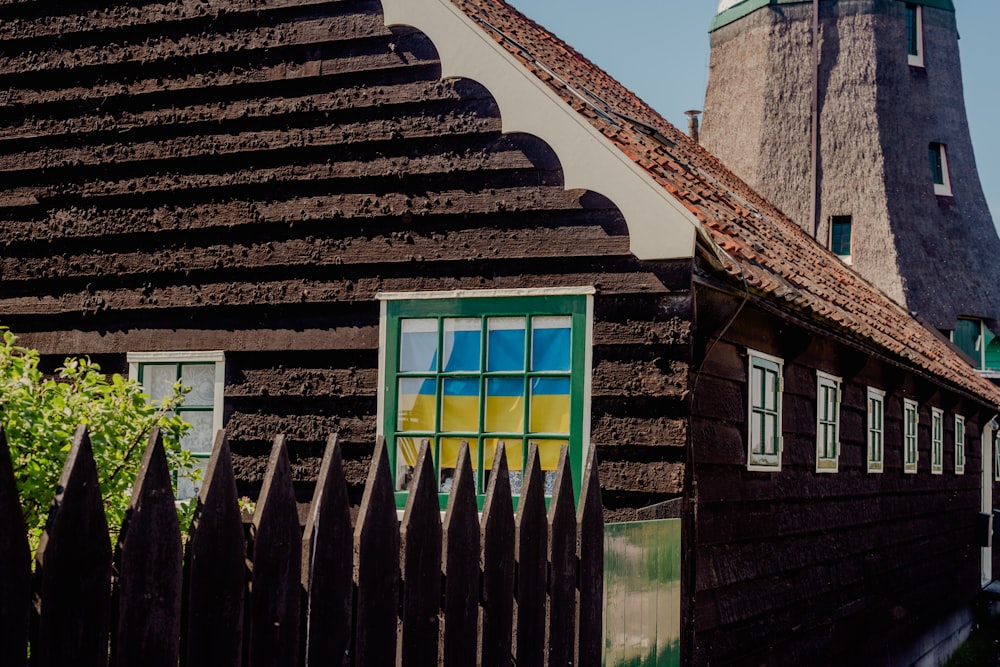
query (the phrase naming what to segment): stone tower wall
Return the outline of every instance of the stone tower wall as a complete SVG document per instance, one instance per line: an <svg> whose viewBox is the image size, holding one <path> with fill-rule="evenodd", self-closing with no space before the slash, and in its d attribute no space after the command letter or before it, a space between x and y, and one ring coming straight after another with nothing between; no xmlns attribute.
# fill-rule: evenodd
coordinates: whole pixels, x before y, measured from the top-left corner
<svg viewBox="0 0 1000 667"><path fill-rule="evenodd" d="M1000 249L977 175L964 107L954 12L923 6L925 67L911 67L907 61L904 3L897 0L820 0L819 81L819 209L814 221L811 209L812 2L766 6L714 31L702 140L710 151L825 245L829 243L831 215L851 215L853 224L852 256L854 268L890 296L941 329L952 329L957 316L976 316L992 322L1000 313L1000 274L991 259ZM946 144L954 197L934 195L927 148L932 141Z"/></svg>

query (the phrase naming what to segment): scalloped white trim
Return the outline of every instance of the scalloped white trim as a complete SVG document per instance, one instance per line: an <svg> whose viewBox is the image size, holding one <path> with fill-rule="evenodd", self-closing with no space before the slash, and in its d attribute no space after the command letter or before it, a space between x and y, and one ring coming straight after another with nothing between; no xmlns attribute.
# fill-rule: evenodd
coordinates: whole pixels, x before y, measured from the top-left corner
<svg viewBox="0 0 1000 667"><path fill-rule="evenodd" d="M386 26L410 26L427 35L438 51L442 68L442 78L467 78L482 84L495 98L499 107L503 133L523 132L540 138L552 148L563 166L565 189L584 189L603 194L619 208L628 226L631 252L642 261L693 257L696 234L702 229L698 219L638 165L583 118L449 0L382 0Z"/></svg>

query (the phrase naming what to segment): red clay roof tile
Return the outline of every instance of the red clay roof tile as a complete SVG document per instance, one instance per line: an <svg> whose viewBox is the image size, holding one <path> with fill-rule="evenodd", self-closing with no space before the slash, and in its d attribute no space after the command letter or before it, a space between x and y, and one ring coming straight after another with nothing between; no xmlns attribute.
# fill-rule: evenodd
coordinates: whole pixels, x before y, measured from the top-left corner
<svg viewBox="0 0 1000 667"><path fill-rule="evenodd" d="M807 235L804 231L639 98L568 45L501 0L451 0L492 37L623 152L694 213L725 253L718 258L725 273L744 280L758 293L794 304L797 310L835 330L881 348L981 398L994 406L1000 405L1000 390L982 377L941 339ZM526 54L494 32L498 30L525 48ZM666 145L650 135L652 130L673 145Z"/></svg>

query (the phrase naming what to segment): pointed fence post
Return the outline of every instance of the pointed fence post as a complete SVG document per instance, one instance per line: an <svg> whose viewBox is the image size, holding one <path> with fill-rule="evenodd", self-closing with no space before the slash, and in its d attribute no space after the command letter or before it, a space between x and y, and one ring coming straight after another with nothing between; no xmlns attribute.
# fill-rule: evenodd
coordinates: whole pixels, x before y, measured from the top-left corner
<svg viewBox="0 0 1000 667"><path fill-rule="evenodd" d="M336 435L331 435L327 442L303 536L302 555L302 586L305 593L303 617L305 664L341 667L347 664L352 626L353 567L352 528L349 510L350 506L340 447Z"/></svg>
<svg viewBox="0 0 1000 667"><path fill-rule="evenodd" d="M604 587L604 529L603 510L595 446L591 444L582 480L577 515L579 535L577 554L579 563L578 583L579 591L577 633L578 647L576 664L580 667L599 667L602 659L603 632L602 623Z"/></svg>
<svg viewBox="0 0 1000 667"><path fill-rule="evenodd" d="M161 432L156 427L150 436L120 533L117 557L119 578L118 617L114 659L117 666L174 667L178 664L182 581L182 545L172 486L172 481L163 447Z"/></svg>
<svg viewBox="0 0 1000 667"><path fill-rule="evenodd" d="M544 480L538 458L537 445L530 443L525 477L520 498L516 520L517 594L517 633L516 660L518 667L539 667L544 663L545 647L545 615L547 555L547 523L544 496Z"/></svg>
<svg viewBox="0 0 1000 667"><path fill-rule="evenodd" d="M482 608L481 664L485 667L509 667L512 663L512 645L515 554L515 523L509 474L504 443L500 442L496 447L493 467L487 490L481 523Z"/></svg>
<svg viewBox="0 0 1000 667"><path fill-rule="evenodd" d="M549 509L549 573L548 654L548 666L561 667L574 664L576 617L576 592L577 558L576 553L577 527L572 474L567 445L562 445L554 488Z"/></svg>
<svg viewBox="0 0 1000 667"><path fill-rule="evenodd" d="M445 577L443 658L444 667L463 667L476 664L476 653L479 625L478 610L480 537L478 512L476 500L476 477L471 465L468 442L462 442L457 461L457 471L445 514L443 530L444 573Z"/></svg>
<svg viewBox="0 0 1000 667"><path fill-rule="evenodd" d="M384 440L380 435L376 442L354 534L355 583L357 588L357 606L353 663L358 666L395 664L397 639L399 560L399 528L387 450Z"/></svg>
<svg viewBox="0 0 1000 667"><path fill-rule="evenodd" d="M32 667L62 667L69 665L100 667L107 664L109 635L110 583L112 556L111 544L90 441L86 428L81 426L76 430L59 483L59 489L36 554L36 589L40 607L37 612L37 640L32 647Z"/></svg>
<svg viewBox="0 0 1000 667"><path fill-rule="evenodd" d="M0 428L0 664L12 667L24 667L27 660L27 646L31 592L31 559L27 533L5 433Z"/></svg>
<svg viewBox="0 0 1000 667"><path fill-rule="evenodd" d="M185 566L185 580L182 649L182 666L187 667L241 667L242 659L244 606L247 576L246 571L246 547L229 446L224 431L219 431L200 492L187 546Z"/></svg>
<svg viewBox="0 0 1000 667"><path fill-rule="evenodd" d="M438 664L439 620L441 589L441 527L437 483L429 445L426 441L421 447L401 526L401 541L403 590L399 663L402 667L415 667Z"/></svg>
<svg viewBox="0 0 1000 667"><path fill-rule="evenodd" d="M292 477L285 436L279 435L274 440L258 503L253 516L252 529L254 540L250 610L249 667L288 667L297 664L301 574L301 538Z"/></svg>

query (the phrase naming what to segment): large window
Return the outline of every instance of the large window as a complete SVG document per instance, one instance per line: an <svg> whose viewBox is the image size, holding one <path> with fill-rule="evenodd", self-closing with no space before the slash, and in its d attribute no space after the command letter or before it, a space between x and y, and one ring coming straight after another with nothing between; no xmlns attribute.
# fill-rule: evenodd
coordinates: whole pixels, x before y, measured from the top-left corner
<svg viewBox="0 0 1000 667"><path fill-rule="evenodd" d="M179 382L191 388L177 412L184 420L192 425L180 445L190 452L203 477L212 449L216 432L222 428L224 377L224 356L222 352L146 352L128 354L130 377L139 381L145 391L153 401L159 401L171 394L175 383ZM184 477L178 480L177 496L180 501L197 495L201 483L193 484Z"/></svg>
<svg viewBox="0 0 1000 667"><path fill-rule="evenodd" d="M867 414L868 420L867 443L867 471L871 473L881 473L884 469L884 402L885 392L874 388L869 387L867 392L868 400L868 407Z"/></svg>
<svg viewBox="0 0 1000 667"><path fill-rule="evenodd" d="M931 470L932 474L943 474L943 411L937 408L932 408L931 433Z"/></svg>
<svg viewBox="0 0 1000 667"><path fill-rule="evenodd" d="M817 371L817 390L816 471L821 473L826 472L837 472L839 465L839 434L841 391L841 378Z"/></svg>
<svg viewBox="0 0 1000 667"><path fill-rule="evenodd" d="M914 400L904 398L904 473L917 473L919 453L918 448L918 405Z"/></svg>
<svg viewBox="0 0 1000 667"><path fill-rule="evenodd" d="M941 196L951 196L952 192L948 167L946 145L939 143L929 143L928 152L934 190L935 194Z"/></svg>
<svg viewBox="0 0 1000 667"><path fill-rule="evenodd" d="M955 456L955 474L964 474L965 466L965 417L960 415L955 415L954 432Z"/></svg>
<svg viewBox="0 0 1000 667"><path fill-rule="evenodd" d="M922 7L914 3L906 3L905 8L905 23L907 42L908 65L919 67L924 67L923 40L923 24Z"/></svg>
<svg viewBox="0 0 1000 667"><path fill-rule="evenodd" d="M780 470L782 445L782 360L775 357L751 350L749 354L748 393L749 416L748 425L748 470L776 471Z"/></svg>
<svg viewBox="0 0 1000 667"><path fill-rule="evenodd" d="M431 448L443 508L454 479L460 446L467 443L476 473L478 493L484 495L498 444L505 444L513 492L519 492L530 445L537 447L547 493L552 492L561 447L568 446L577 493L589 431L590 330L592 301L587 290L552 290L542 294L517 290L508 292L477 292L383 295L381 384L380 427L389 445L398 507L403 507L420 448L425 440Z"/></svg>

